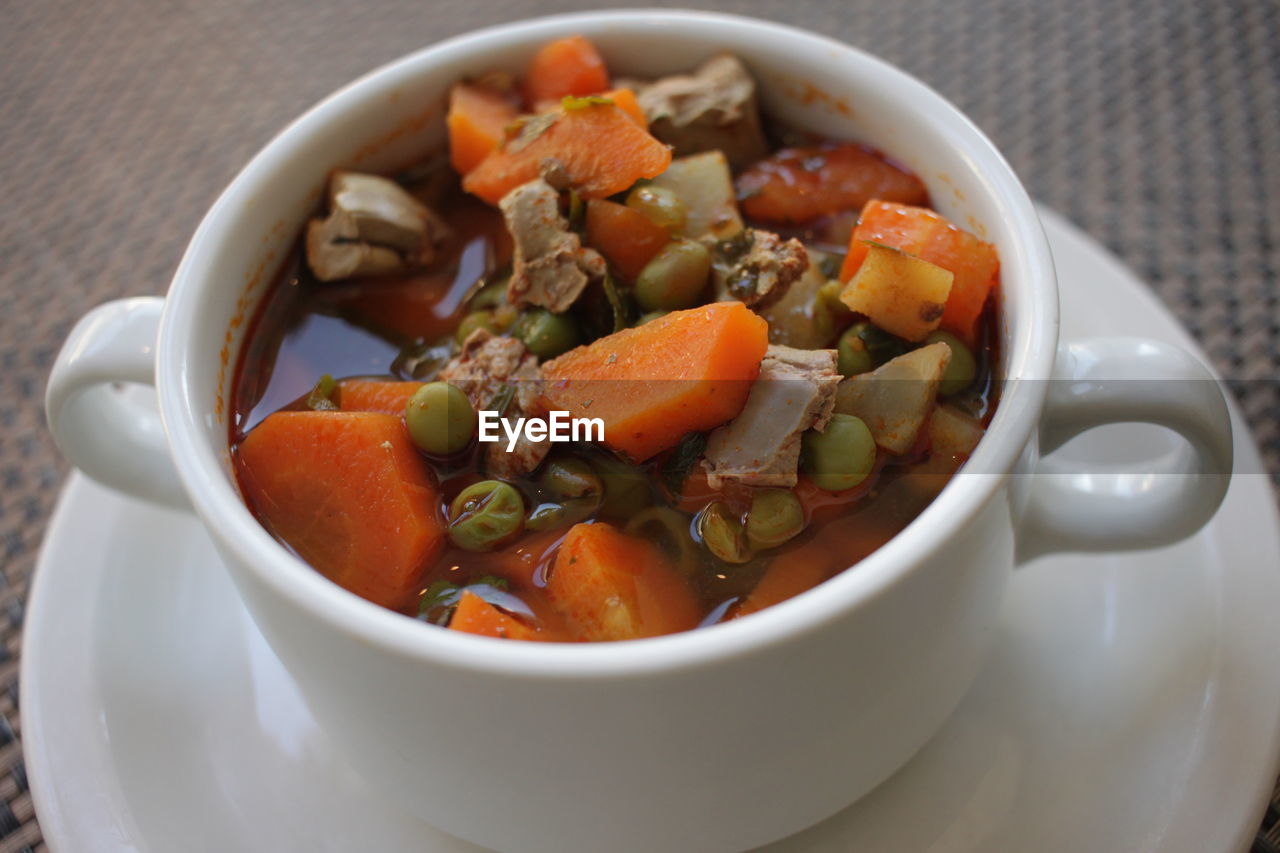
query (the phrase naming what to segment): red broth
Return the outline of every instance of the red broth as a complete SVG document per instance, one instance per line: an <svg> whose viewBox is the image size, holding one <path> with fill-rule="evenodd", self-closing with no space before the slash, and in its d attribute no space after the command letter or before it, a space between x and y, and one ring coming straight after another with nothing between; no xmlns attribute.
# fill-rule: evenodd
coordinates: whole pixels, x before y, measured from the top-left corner
<svg viewBox="0 0 1280 853"><path fill-rule="evenodd" d="M441 528L440 542L393 592L374 592L335 575L331 577L393 610L440 625L448 625L464 588L482 597L481 633L552 640L613 639L679 630L743 616L806 590L857 563L901 531L929 504L968 456L937 452L924 429L914 446L898 454L879 449L871 475L851 489L826 492L803 472L792 492L803 512L803 530L778 546L753 548L744 560L727 560L706 541L703 524L714 501L731 517L748 518L756 488L733 483L714 491L694 459L680 461L682 445L621 469L617 454L595 443L557 444L551 458L578 460L602 478L605 500L567 523L524 532L497 548L477 551L444 531L455 496L483 479L484 453L474 439L462 450L444 457L416 451L410 456L429 484L430 511ZM272 523L276 495L265 492L244 459L246 438L274 413L313 410L322 377L428 382L459 349L454 335L480 288L509 274L514 249L500 212L452 185L441 191L439 174L423 168L424 180L401 181L445 219L453 233L434 262L410 273L321 282L312 273L302 238L255 312L235 367L230 442L240 484L250 508L285 547L310 554L331 530L336 550L348 547L349 517L318 515L304 549ZM802 242L833 278L857 221L856 209L826 213L821 199L790 204L774 180L821 190L828 166L821 156L807 159L793 147L783 153L780 166L753 168L746 193L765 185L770 200L751 209L816 211L823 214L810 223L746 223ZM948 408L985 427L998 400L996 309L989 299L971 339L976 375L967 388L946 398ZM518 491L529 520L536 508L561 506L544 479L546 464L505 480ZM579 598L596 595L618 582L638 596L623 609L630 622L584 613ZM606 334L587 319L612 309L597 285L571 309L588 340ZM884 158L869 149L818 142L814 152L848 151L838 168ZM914 177L894 165L895 175L875 186L907 187L915 204L928 202ZM855 317L841 315L822 346L830 347ZM621 532L646 512L666 521ZM815 142L780 130L773 137L793 146ZM634 302L634 281L621 277L620 292ZM391 388L387 399L403 400L411 389ZM628 504L619 509L611 498L625 494ZM322 395L323 408L340 408ZM629 323L640 322L633 304Z"/></svg>
<svg viewBox="0 0 1280 853"><path fill-rule="evenodd" d="M275 410L304 408L302 400L321 375L413 380L413 362L403 354L446 335L461 319L463 298L476 281L503 268L510 249L495 211L461 198L458 208L470 222L457 251L428 271L394 280L360 282L333 287L316 282L307 271L300 246L282 269L256 313L237 365L231 443L236 448L250 429ZM705 556L696 579L701 624L712 624L737 614L767 569L795 577L793 585L777 584L780 593L796 593L853 566L903 529L925 508L950 477L947 467L931 469L924 447L911 455L885 459L870 480L848 493L829 493L804 484L808 529L774 556L731 568ZM416 617L420 599L435 581L464 585L477 578L505 578L513 612L528 612L554 632L565 633L560 616L545 595L546 578L565 530L528 535L499 550L478 554L449 546L423 572L420 587L394 609ZM985 423L993 412L998 390L991 369L996 360L994 310L989 307L981 321L979 381L957 402ZM447 505L462 488L479 479L471 458L447 466L428 459L442 486L442 505ZM642 468L654 506L666 505L668 499L660 485L659 462ZM822 246L822 226L791 231ZM690 507L697 505L696 485L688 485L685 493L694 492ZM735 497L738 507L750 499L745 491ZM530 494L538 491L531 479L522 484ZM584 447L574 449L589 456L602 451Z"/></svg>

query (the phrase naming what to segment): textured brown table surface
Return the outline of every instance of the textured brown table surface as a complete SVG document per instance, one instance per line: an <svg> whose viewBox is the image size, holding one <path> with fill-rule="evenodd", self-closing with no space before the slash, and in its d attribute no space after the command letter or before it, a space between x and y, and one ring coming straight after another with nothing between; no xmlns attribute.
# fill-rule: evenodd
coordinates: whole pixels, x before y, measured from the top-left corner
<svg viewBox="0 0 1280 853"><path fill-rule="evenodd" d="M383 0L253 3L243 0L123 0L87 2L0 2L0 444L0 774L0 853L42 847L23 771L17 674L24 598L45 523L67 470L44 429L41 402L47 371L71 323L90 307L111 297L164 292L192 231L221 188L273 133L323 95L368 69L426 44L475 27L578 7L623 5L608 2L549 4L519 0ZM1280 468L1280 10L1273 0L1019 2L744 0L701 4L807 27L868 49L927 81L965 110L1000 146L1032 193L1087 229L1139 272L1190 328L1235 390L1263 449L1272 478ZM1273 809L1254 849L1271 852L1280 832Z"/></svg>

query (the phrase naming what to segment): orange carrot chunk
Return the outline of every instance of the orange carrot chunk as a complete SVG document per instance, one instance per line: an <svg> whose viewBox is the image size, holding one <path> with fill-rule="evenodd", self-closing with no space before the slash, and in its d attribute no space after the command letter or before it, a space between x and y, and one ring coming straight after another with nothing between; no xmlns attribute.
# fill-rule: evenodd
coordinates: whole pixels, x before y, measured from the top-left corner
<svg viewBox="0 0 1280 853"><path fill-rule="evenodd" d="M415 599L423 572L442 547L444 531L437 512L437 491L400 418L381 413L288 411L271 414L249 433L238 449L246 500L267 526L298 553L300 557L339 585L373 602L394 609L403 609Z"/></svg>
<svg viewBox="0 0 1280 853"><path fill-rule="evenodd" d="M599 251L628 279L633 281L644 267L670 240L670 234L643 214L627 206L601 199L593 199L587 203L585 224L587 244Z"/></svg>
<svg viewBox="0 0 1280 853"><path fill-rule="evenodd" d="M871 198L910 204L924 204L928 198L925 187L916 176L894 165L879 155L859 145L845 143L783 149L749 167L735 182L744 213L750 218L780 224L802 224L836 213L861 209Z"/></svg>
<svg viewBox="0 0 1280 853"><path fill-rule="evenodd" d="M831 558L832 549L829 543L816 540L811 541L772 561L752 591L733 610L731 618L745 616L786 600L816 586L827 578L834 569Z"/></svg>
<svg viewBox="0 0 1280 853"><path fill-rule="evenodd" d="M549 99L558 99L567 95L580 96L600 93L609 88L609 75L604 61L592 43L579 34L552 41L540 49L534 56L525 74L525 97L530 104Z"/></svg>
<svg viewBox="0 0 1280 853"><path fill-rule="evenodd" d="M478 635L505 639L528 640L540 640L535 629L527 625L471 592L464 589L448 625L449 629Z"/></svg>
<svg viewBox="0 0 1280 853"><path fill-rule="evenodd" d="M868 251L867 240L896 248L950 271L954 277L939 326L960 336L968 343L974 343L977 322L997 277L999 262L995 247L962 230L934 211L924 208L873 199L863 209L858 226L854 230L840 275L842 281L848 282L860 267Z"/></svg>
<svg viewBox="0 0 1280 853"><path fill-rule="evenodd" d="M466 175L496 149L503 138L505 128L517 118L517 111L510 101L500 93L482 86L460 83L454 85L450 91L449 108L446 120L448 130L451 164L461 174Z"/></svg>
<svg viewBox="0 0 1280 853"><path fill-rule="evenodd" d="M567 534L547 583L548 596L573 632L583 641L622 640L653 636L691 629L698 624L698 607L688 586L671 568L656 547L644 540L626 535L607 523L576 524Z"/></svg>
<svg viewBox="0 0 1280 853"><path fill-rule="evenodd" d="M409 399L423 383L411 381L347 379L339 382L332 401L343 411L364 412L374 412L399 416L403 416Z"/></svg>
<svg viewBox="0 0 1280 853"><path fill-rule="evenodd" d="M649 125L647 117L640 105L637 96L632 90L623 88L609 90L602 93L598 96L612 101L627 114L633 118L640 127L647 129ZM563 98L535 102L534 112L540 114L558 111L563 107Z"/></svg>
<svg viewBox="0 0 1280 853"><path fill-rule="evenodd" d="M603 93L602 97L612 100L622 111L628 115L641 127L647 130L649 125L647 117L639 102L635 93L631 89L621 88L607 91Z"/></svg>
<svg viewBox="0 0 1280 853"><path fill-rule="evenodd" d="M652 178L665 171L672 158L671 151L635 122L633 117L613 101L584 100L567 102L560 111L529 118L518 132L511 136L464 178L463 189L494 205L510 190L538 177L543 162L549 158L556 159L563 166L570 183L583 198L603 198L625 190L641 178Z"/></svg>
<svg viewBox="0 0 1280 853"><path fill-rule="evenodd" d="M696 308L669 313L642 326L623 330L571 351L543 365L543 397L548 409L568 411L574 417L603 419L605 445L641 461L677 444L685 433L712 429L740 413L768 345L768 324L739 301L714 303Z"/></svg>

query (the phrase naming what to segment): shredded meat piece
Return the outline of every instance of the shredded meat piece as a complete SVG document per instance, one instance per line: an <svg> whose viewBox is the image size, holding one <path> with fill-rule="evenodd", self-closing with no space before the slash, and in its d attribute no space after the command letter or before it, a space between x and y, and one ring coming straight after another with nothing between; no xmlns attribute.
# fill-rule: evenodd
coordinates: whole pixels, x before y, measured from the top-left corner
<svg viewBox="0 0 1280 853"><path fill-rule="evenodd" d="M596 251L582 246L578 235L569 230L569 223L560 213L558 192L540 177L512 190L498 203L514 242L513 274L508 285L508 300L513 303L537 305L558 313L568 309L592 279L604 277L606 269L605 261Z"/></svg>
<svg viewBox="0 0 1280 853"><path fill-rule="evenodd" d="M722 298L739 300L756 311L764 310L781 300L793 283L802 277L809 266L808 254L803 244L796 238L784 240L775 233L750 227L731 239L717 244L716 259L713 265L713 284L718 295Z"/></svg>
<svg viewBox="0 0 1280 853"><path fill-rule="evenodd" d="M747 485L789 487L796 485L802 433L810 429L823 430L831 416L840 375L836 370L836 350L805 350L771 344L767 351L743 409L732 421L712 432L708 438L703 463L711 488L720 488L725 482L735 482Z"/></svg>
<svg viewBox="0 0 1280 853"><path fill-rule="evenodd" d="M516 338L495 336L482 327L473 332L463 343L460 353L448 362L439 372L438 378L453 385L463 391L477 409L488 408L495 397L527 359L536 366L536 358L527 352L523 343Z"/></svg>
<svg viewBox="0 0 1280 853"><path fill-rule="evenodd" d="M638 100L650 123L650 131L658 139L672 146L678 157L714 149L722 151L736 171L764 157L769 151L760 120L754 79L735 56L724 54L709 59L693 73L665 77L639 89Z"/></svg>
<svg viewBox="0 0 1280 853"><path fill-rule="evenodd" d="M476 409L491 409L500 392L507 386L515 386L515 396L507 406L504 416L510 418L544 414L538 403L540 378L536 357L526 351L524 344L515 338L496 337L482 327L472 333L463 344L461 352L440 370L438 378L462 390ZM550 450L550 441L533 442L521 434L514 448L508 452L505 436L485 448L486 469L491 476L508 479L535 470Z"/></svg>
<svg viewBox="0 0 1280 853"><path fill-rule="evenodd" d="M357 275L378 275L404 271L429 264L436 258L438 250L451 233L440 217L391 180L379 176L341 171L334 173L328 188L329 216L311 220L307 227L306 246L308 263L316 277L323 281L333 281Z"/></svg>

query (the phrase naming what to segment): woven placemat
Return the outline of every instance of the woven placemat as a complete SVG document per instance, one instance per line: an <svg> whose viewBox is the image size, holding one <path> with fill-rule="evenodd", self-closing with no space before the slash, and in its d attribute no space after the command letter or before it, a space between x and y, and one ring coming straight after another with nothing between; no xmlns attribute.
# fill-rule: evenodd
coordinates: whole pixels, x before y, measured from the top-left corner
<svg viewBox="0 0 1280 853"><path fill-rule="evenodd" d="M286 0L264 7L246 0L92 3L45 0L0 4L0 391L0 639L0 853L42 848L23 771L17 678L23 605L38 544L66 469L44 429L40 400L51 361L74 320L95 304L118 296L163 292L200 217L229 179L274 132L317 99L360 73L424 44L480 26L571 8L625 4L392 0ZM971 0L889 3L878 0L762 0L700 4L805 26L869 49L932 84L966 111L1001 147L1033 194L1087 229L1139 272L1194 333L1236 392L1260 443L1272 477L1280 484L1280 178L1280 9L1270 0L1181 2L1092 0L1052 4ZM1255 849L1275 851L1280 832L1273 807Z"/></svg>

